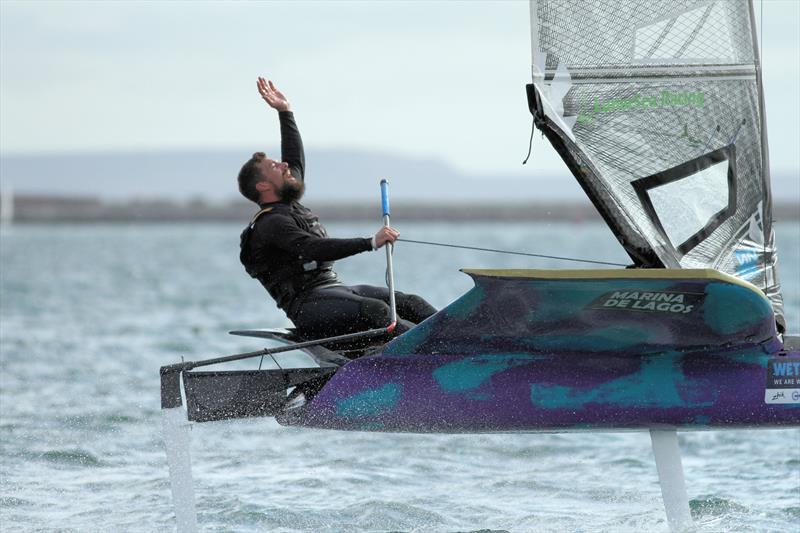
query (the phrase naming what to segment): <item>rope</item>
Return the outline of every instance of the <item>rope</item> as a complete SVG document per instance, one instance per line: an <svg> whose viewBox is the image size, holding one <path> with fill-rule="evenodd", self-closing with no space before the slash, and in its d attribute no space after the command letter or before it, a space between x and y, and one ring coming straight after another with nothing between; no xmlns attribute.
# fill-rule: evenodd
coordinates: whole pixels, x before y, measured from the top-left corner
<svg viewBox="0 0 800 533"><path fill-rule="evenodd" d="M568 261L607 265L625 267L628 265L618 263L584 259L538 254L503 250L477 247L433 242L397 238L398 241L435 246L491 252L532 257L554 259Z"/></svg>
<svg viewBox="0 0 800 533"><path fill-rule="evenodd" d="M269 354L272 359L277 367L279 368L277 369L283 370L283 369L278 362L274 355L270 354ZM265 355L262 355L259 363L258 370L261 370Z"/></svg>
<svg viewBox="0 0 800 533"><path fill-rule="evenodd" d="M522 163L522 165L525 165L529 159L531 155L532 149L532 142L535 130L535 120L536 119L532 120L531 133L529 141L529 149L527 154L526 157Z"/></svg>

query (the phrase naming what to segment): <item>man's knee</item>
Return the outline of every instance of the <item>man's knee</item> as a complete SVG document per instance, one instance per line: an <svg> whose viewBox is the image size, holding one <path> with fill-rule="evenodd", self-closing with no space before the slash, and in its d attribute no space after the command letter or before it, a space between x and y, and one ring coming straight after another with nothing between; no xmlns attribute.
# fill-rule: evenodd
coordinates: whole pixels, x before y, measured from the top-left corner
<svg viewBox="0 0 800 533"><path fill-rule="evenodd" d="M416 319L417 322L423 320L436 312L436 309L432 306L423 298L414 294L405 294L403 304L406 311Z"/></svg>
<svg viewBox="0 0 800 533"><path fill-rule="evenodd" d="M435 309L423 298L417 295L413 294L408 294L407 297L409 305L410 305L416 309L421 309L419 310L427 309L432 309L435 313Z"/></svg>
<svg viewBox="0 0 800 533"><path fill-rule="evenodd" d="M359 317L362 322L369 327L374 328L382 327L389 324L391 314L389 305L379 300L371 299L364 299L361 303L360 308Z"/></svg>

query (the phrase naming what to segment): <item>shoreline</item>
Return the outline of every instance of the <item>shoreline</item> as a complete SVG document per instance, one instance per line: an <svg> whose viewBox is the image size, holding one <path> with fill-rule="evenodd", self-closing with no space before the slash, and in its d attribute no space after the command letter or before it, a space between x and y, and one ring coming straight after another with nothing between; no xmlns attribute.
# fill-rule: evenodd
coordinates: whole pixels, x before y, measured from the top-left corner
<svg viewBox="0 0 800 533"><path fill-rule="evenodd" d="M108 222L177 222L220 221L247 222L254 212L254 205L245 201L232 201L227 203L213 204L199 200L182 203L157 199L110 202L91 197L68 197L16 196L14 200L12 219L14 223L81 222L87 223ZM445 203L441 204L403 201L392 203L392 216L399 220L416 221L538 221L603 222L602 218L588 201L582 202ZM380 206L369 202L349 203L324 203L311 201L309 206L325 222L375 220L380 219ZM773 219L777 221L800 220L800 204L778 203L773 206Z"/></svg>

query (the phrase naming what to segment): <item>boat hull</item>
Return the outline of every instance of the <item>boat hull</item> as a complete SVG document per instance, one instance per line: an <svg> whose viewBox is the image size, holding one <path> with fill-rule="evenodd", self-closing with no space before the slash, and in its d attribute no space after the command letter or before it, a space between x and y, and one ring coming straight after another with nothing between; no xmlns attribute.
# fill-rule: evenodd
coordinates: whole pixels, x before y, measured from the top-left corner
<svg viewBox="0 0 800 533"><path fill-rule="evenodd" d="M418 355L412 357L384 355L357 360L338 371L313 400L301 408L279 417L281 423L329 429L435 433L514 432L672 428L691 430L729 428L800 426L800 403L769 403L775 391L768 388L769 368L777 362L800 368L800 352L766 354L756 347L726 353L667 353L643 356L596 354L494 354L490 356Z"/></svg>
<svg viewBox="0 0 800 533"><path fill-rule="evenodd" d="M477 285L469 292L415 328L387 344L380 355L356 360L342 367L310 402L280 419L286 423L333 429L424 432L496 432L644 429L667 427L694 429L800 425L800 351L783 343L777 335L772 307L758 288L712 270L644 270L518 271L469 271Z"/></svg>

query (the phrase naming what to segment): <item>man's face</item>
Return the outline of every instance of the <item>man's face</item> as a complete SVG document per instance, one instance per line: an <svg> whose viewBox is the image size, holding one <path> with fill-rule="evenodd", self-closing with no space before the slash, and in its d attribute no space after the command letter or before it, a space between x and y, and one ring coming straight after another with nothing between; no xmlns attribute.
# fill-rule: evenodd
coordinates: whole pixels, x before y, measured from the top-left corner
<svg viewBox="0 0 800 533"><path fill-rule="evenodd" d="M282 186L286 180L293 178L286 163L273 160L267 157L266 157L257 164L262 176L263 180L271 185L276 190Z"/></svg>
<svg viewBox="0 0 800 533"><path fill-rule="evenodd" d="M304 190L304 183L296 179L291 173L287 163L278 161L265 157L257 166L261 172L262 180L270 186L280 200L288 202L298 200L302 197Z"/></svg>

